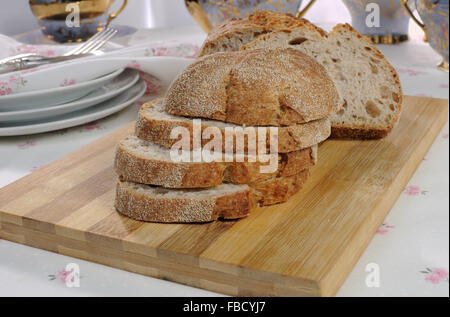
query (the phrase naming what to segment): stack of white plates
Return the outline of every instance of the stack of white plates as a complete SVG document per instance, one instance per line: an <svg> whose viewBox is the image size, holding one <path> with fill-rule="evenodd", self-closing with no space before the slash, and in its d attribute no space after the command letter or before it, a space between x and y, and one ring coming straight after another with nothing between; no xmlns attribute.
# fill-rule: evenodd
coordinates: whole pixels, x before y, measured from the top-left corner
<svg viewBox="0 0 450 317"><path fill-rule="evenodd" d="M55 88L20 92L0 97L0 136L13 136L40 133L62 129L90 122L107 116L119 111L133 103L143 95L146 89L145 81L139 80L139 75L136 70L128 69L120 69L111 73L92 80Z"/></svg>

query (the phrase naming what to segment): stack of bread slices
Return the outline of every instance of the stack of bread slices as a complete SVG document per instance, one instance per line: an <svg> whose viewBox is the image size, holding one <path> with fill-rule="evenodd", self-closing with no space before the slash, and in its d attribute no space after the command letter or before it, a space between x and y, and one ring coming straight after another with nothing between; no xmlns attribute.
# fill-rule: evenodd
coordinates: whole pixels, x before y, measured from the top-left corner
<svg viewBox="0 0 450 317"><path fill-rule="evenodd" d="M247 216L253 208L282 203L298 192L309 176L309 169L317 162L317 145L331 135L330 116L339 109L340 99L337 89L324 67L313 58L293 48L260 48L249 50L211 53L197 60L175 79L164 97L145 104L140 110L134 134L119 142L116 152L115 169L119 177L117 186L115 206L120 213L141 221L186 223L191 222L209 222L219 218L235 219ZM212 161L198 156L204 152L217 154Z"/></svg>

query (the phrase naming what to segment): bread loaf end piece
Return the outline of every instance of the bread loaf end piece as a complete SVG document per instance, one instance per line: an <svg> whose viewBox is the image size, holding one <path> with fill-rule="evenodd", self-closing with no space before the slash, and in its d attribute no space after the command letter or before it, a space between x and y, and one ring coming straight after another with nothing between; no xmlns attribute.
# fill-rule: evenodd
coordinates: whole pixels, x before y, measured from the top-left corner
<svg viewBox="0 0 450 317"><path fill-rule="evenodd" d="M326 118L339 108L339 95L334 84L323 67L312 58L291 48L281 49L261 49L235 52L217 53L204 57L189 66L182 74L177 77L168 90L165 100L165 108L168 113L173 115L205 118L249 126L288 126Z"/></svg>

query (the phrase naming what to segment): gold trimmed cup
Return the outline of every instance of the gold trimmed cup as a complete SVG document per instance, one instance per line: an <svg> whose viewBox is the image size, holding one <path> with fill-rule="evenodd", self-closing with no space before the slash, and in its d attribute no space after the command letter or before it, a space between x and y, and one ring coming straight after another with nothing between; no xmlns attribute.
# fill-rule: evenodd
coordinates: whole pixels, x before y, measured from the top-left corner
<svg viewBox="0 0 450 317"><path fill-rule="evenodd" d="M415 0L415 4L418 14L420 15L421 21L414 15L413 10L408 4L408 0L402 0L404 6L411 17L424 31L426 36L425 40L429 42L430 46L443 57L443 61L437 66L444 71L449 72L449 0Z"/></svg>
<svg viewBox="0 0 450 317"><path fill-rule="evenodd" d="M300 12L299 10L303 0L283 0L279 1L267 0L185 0L185 4L189 12L192 16L205 32L209 32L214 27L220 24L224 21L231 18L244 18L251 14L255 10L269 10L284 13L289 13L298 17L302 16L306 13L316 0L310 0L308 4Z"/></svg>
<svg viewBox="0 0 450 317"><path fill-rule="evenodd" d="M343 0L343 1L350 13L352 20L352 25L357 31L371 39L375 44L394 44L408 40L408 30L410 18L404 9L400 0Z"/></svg>
<svg viewBox="0 0 450 317"><path fill-rule="evenodd" d="M109 14L108 12L114 0L82 0L78 1L50 0L28 0L33 13L37 18L42 32L46 37L57 42L65 43L68 42L81 42L88 39L99 31L108 26L113 19L125 8L128 0L123 0L123 4L116 12Z"/></svg>

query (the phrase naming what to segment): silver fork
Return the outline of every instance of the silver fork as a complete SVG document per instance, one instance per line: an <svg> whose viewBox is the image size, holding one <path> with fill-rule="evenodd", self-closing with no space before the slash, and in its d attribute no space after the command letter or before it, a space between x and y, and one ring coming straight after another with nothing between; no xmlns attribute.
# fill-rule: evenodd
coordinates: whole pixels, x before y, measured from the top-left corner
<svg viewBox="0 0 450 317"><path fill-rule="evenodd" d="M86 56L104 46L117 32L117 30L110 28L106 28L96 34L86 42L80 45L61 56L51 57L44 56L33 53L17 55L0 60L0 74L39 66L45 64L64 61L72 59Z"/></svg>
<svg viewBox="0 0 450 317"><path fill-rule="evenodd" d="M86 54L94 51L99 49L105 45L117 32L115 29L107 27L96 34L87 41L81 45L66 53L63 56L77 55L82 54Z"/></svg>

